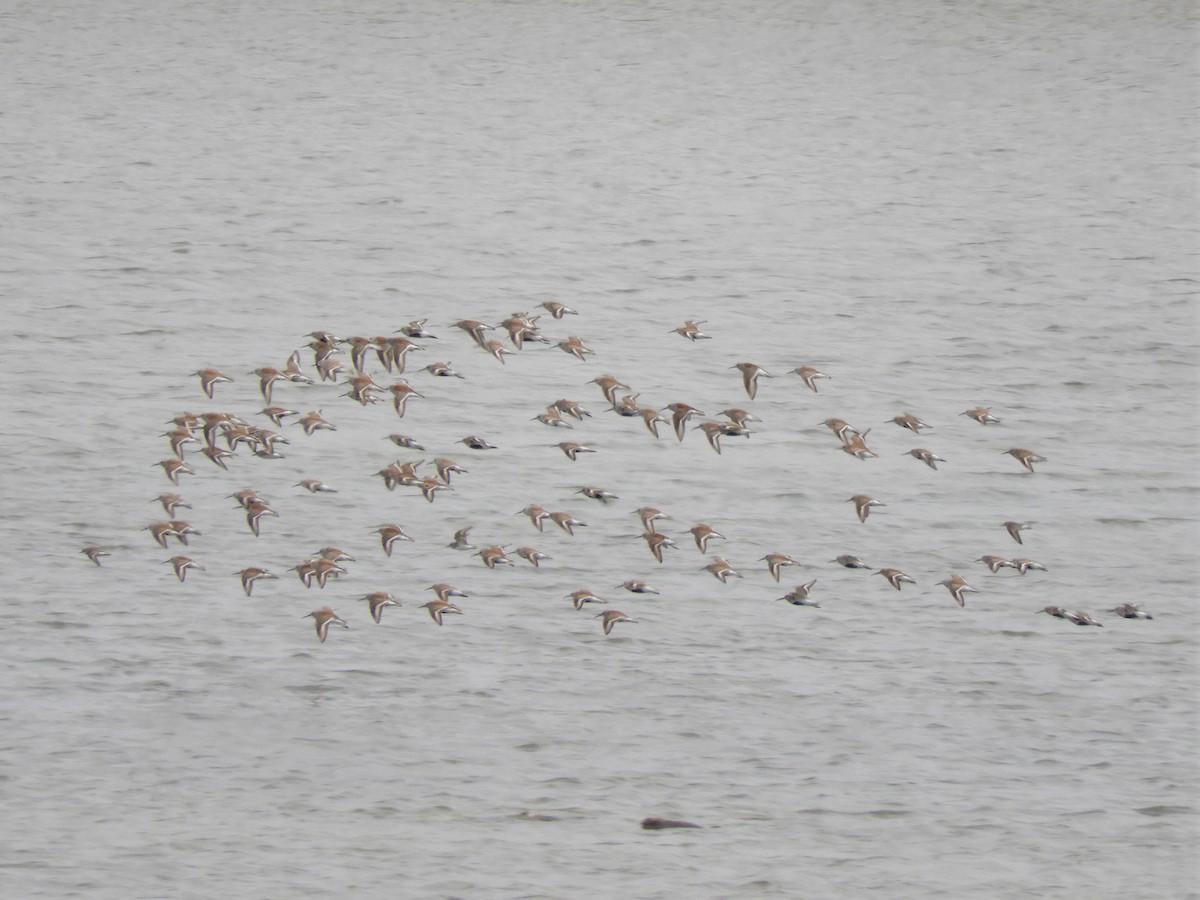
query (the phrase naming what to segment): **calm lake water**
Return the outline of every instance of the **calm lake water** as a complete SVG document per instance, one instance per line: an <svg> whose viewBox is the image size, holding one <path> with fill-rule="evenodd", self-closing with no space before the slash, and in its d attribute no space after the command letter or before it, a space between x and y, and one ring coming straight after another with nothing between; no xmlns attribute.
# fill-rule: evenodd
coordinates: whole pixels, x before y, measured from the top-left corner
<svg viewBox="0 0 1200 900"><path fill-rule="evenodd" d="M1197 896L1197 632L1196 21L1187 3L567 2L101 3L10 3L0 13L3 304L9 336L0 537L9 557L0 776L5 825L0 891L6 897L603 897L1172 898ZM389 401L360 407L338 383L276 385L274 401L302 413L319 409L338 429L309 435L288 423L282 460L240 450L222 471L192 448L179 515L199 531L186 548L153 543L171 417L222 410L267 427L254 368L282 365L294 349L315 376L307 332L388 336L414 318L429 322L404 375L419 392L399 419ZM714 453L698 430L654 439L639 419L614 416L592 378L614 374L648 407L687 401L709 420L736 406L762 419ZM547 337L498 363L452 323L529 310ZM441 457L468 469L430 504L411 486L388 492L376 473L390 462ZM289 569L330 544L355 556L340 579L307 590ZM517 565L493 570L445 545L468 524L475 546L506 545ZM228 494L255 487L278 513L255 539ZM677 547L654 561L634 509L657 506ZM611 631L565 596L584 587L636 620ZM864 431L877 459L853 459L820 422L836 416ZM567 431L532 420L557 398L577 399L593 414ZM439 629L422 608L440 581L470 594ZM572 536L517 514L534 502L588 522ZM319 644L307 613L328 604L350 624ZM982 554L1032 557L1047 571L989 573ZM1080 627L1035 611L1050 605L1091 612L1105 627ZM361 596L387 590L404 603L373 624ZM280 574L245 597L234 572L254 564ZM232 377L209 401L192 373L212 365ZM385 557L376 529L398 523L414 538ZM958 573L978 589L960 610L940 582ZM712 828L645 832L644 816L686 819ZM702 556L687 529L701 521L722 532ZM775 584L761 558L774 551L798 560ZM203 567L179 583L166 559L183 551ZM813 394L790 370L808 363L830 375ZM899 566L917 582L896 593L874 569ZM702 568L720 555L743 575L722 584ZM861 523L846 499L859 493L885 502ZM775 600L810 579L815 609ZM906 411L933 426L919 438L888 421ZM574 334L595 352L580 362L554 346ZM752 401L734 364L766 368ZM1004 452L1014 447L1046 457L1032 475ZM1154 620L1125 620L1106 610L1140 602ZM671 332L689 318L712 338L691 343ZM936 472L905 453L921 446L946 458ZM596 449L571 463L554 444L567 439ZM983 427L960 413L988 406L1002 423ZM433 378L423 366L448 360L464 378ZM550 555L537 569L514 555L521 545ZM619 495L606 505L577 493L590 484ZM538 307L551 300L579 311L558 321ZM635 596L618 585L637 577L660 592ZM97 568L78 552L90 544L111 552ZM307 494L300 479L321 478L337 493ZM846 570L831 560L849 552L873 568ZM424 453L390 444L394 432L416 437ZM475 452L458 441L473 433L498 446ZM1032 522L1018 547L1003 521Z"/></svg>

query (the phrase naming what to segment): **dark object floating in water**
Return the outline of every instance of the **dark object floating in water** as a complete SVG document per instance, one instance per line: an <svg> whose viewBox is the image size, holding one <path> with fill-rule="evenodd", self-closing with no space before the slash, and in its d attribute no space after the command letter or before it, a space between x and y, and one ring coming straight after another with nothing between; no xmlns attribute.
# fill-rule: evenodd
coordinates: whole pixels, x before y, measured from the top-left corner
<svg viewBox="0 0 1200 900"><path fill-rule="evenodd" d="M528 811L522 811L514 817L518 819L530 821L538 821L545 822L560 821L560 817L552 815L546 814L531 813Z"/></svg>
<svg viewBox="0 0 1200 900"><path fill-rule="evenodd" d="M657 817L647 817L641 821L641 827L645 830L660 830L672 828L701 828L702 826L686 821L665 819Z"/></svg>

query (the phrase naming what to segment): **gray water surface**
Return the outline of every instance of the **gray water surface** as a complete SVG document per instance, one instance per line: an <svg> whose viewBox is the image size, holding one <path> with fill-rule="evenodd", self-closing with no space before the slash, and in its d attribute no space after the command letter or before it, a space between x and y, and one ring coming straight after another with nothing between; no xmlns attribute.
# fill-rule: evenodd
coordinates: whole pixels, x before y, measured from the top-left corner
<svg viewBox="0 0 1200 900"><path fill-rule="evenodd" d="M10 3L1 14L2 306L8 331L0 536L9 561L0 720L1 894L10 897L604 897L1171 898L1196 895L1197 394L1194 10L1186 3L569 3L146 4L107 0L89 5ZM283 460L238 452L223 472L192 449L181 515L203 534L164 552L142 529L161 518L166 421L183 412L229 411L267 427L253 369L280 365L318 329L372 337L425 317L433 334L403 375L421 392L405 414L348 400L343 383L277 385L275 401L302 413L319 408L338 428L308 436L289 424ZM716 455L696 430L680 441L608 412L593 377L615 374L646 404L749 409L762 420ZM586 363L536 343L498 364L452 322L495 322L530 309L553 342L578 334L596 353ZM429 504L411 487L388 493L376 472L391 461L450 456L469 471ZM444 545L466 524L476 545L536 546L553 559L494 570ZM305 589L288 569L328 544L357 557L325 590ZM634 619L604 636L591 608L578 613L564 596L588 587ZM255 539L227 494L256 487L278 512ZM658 506L678 547L653 560L633 509ZM854 460L819 422L837 416L865 431L878 459ZM581 400L593 415L566 432L530 420L559 397ZM471 594L439 629L421 607L438 580ZM829 562L842 552L907 571L918 583L894 592L881 577ZM516 514L532 502L586 520L574 537ZM306 613L328 604L350 624L319 644ZM988 573L980 555L1030 556L1049 571ZM377 589L403 601L375 626L359 598ZM282 575L245 597L233 573L252 564ZM386 558L373 531L390 521L414 536ZM208 401L191 373L210 365L233 377ZM678 817L716 828L642 832L644 816ZM1103 629L1035 614L1048 604L1091 612ZM752 402L732 365L746 360L768 369ZM701 556L686 529L704 520L726 535ZM938 583L956 573L978 588L961 610ZM814 577L814 610L774 599ZM181 551L204 566L179 584L165 560ZM886 502L861 524L846 498L862 492ZM723 585L701 568L720 555L744 575ZM919 438L887 421L907 410L934 426ZM773 551L797 559L776 585L760 558ZM814 395L790 370L805 363L830 374ZM1003 452L1015 446L1047 457L1032 475ZM712 340L688 343L671 330L699 319ZM1104 610L1142 602L1153 621L1124 620ZM384 438L395 431L416 436L429 452L400 450ZM917 446L947 458L936 472L903 453ZM1002 424L982 427L959 413L989 405ZM572 463L553 445L565 439L596 448ZM447 360L466 377L434 379L421 366ZM537 307L554 299L579 311L557 322ZM586 484L618 494L607 506L575 493ZM615 585L645 579L661 593L636 597ZM338 491L311 496L295 484L314 476ZM78 550L95 543L112 552L96 568ZM458 440L484 434L498 449L472 452ZM1017 547L1001 523L1034 522Z"/></svg>

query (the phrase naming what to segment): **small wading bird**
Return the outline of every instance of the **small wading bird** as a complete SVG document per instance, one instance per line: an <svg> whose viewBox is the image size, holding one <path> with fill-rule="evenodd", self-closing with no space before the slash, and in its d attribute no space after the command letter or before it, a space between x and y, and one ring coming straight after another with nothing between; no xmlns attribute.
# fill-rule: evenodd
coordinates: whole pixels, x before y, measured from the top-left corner
<svg viewBox="0 0 1200 900"><path fill-rule="evenodd" d="M603 634L608 635L617 623L622 622L636 623L638 621L617 610L607 610L595 616L602 619Z"/></svg>
<svg viewBox="0 0 1200 900"><path fill-rule="evenodd" d="M330 625L335 624L348 629L349 625L329 607L323 607L308 614L305 618L310 617L314 619L315 629L319 640L323 643L326 639Z"/></svg>

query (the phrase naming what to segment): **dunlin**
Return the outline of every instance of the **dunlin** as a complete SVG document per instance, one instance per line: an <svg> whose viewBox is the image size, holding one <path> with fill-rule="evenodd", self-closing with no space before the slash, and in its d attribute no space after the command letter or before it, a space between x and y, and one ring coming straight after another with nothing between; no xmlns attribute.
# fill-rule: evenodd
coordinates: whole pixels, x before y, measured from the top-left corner
<svg viewBox="0 0 1200 900"><path fill-rule="evenodd" d="M281 380L288 380L282 371L277 368L268 366L255 369L250 374L258 375L259 381L260 391L266 402L270 404L272 400L272 392L274 383Z"/></svg>
<svg viewBox="0 0 1200 900"><path fill-rule="evenodd" d="M718 423L721 428L721 434L725 436L738 437L748 437L753 433L747 426L730 421Z"/></svg>
<svg viewBox="0 0 1200 900"><path fill-rule="evenodd" d="M752 400L756 398L758 380L760 376L765 377L775 377L763 368L753 363L746 362L738 363L731 367L737 369L741 372L744 386L749 398Z"/></svg>
<svg viewBox="0 0 1200 900"><path fill-rule="evenodd" d="M358 373L364 372L365 366L365 355L370 350L375 350L382 353L382 349L375 339L358 336L349 337L351 363Z"/></svg>
<svg viewBox="0 0 1200 900"><path fill-rule="evenodd" d="M332 546L329 546L319 549L314 556L335 562L351 561L350 562L356 561L354 557L340 548Z"/></svg>
<svg viewBox="0 0 1200 900"><path fill-rule="evenodd" d="M447 545L448 548L458 550L473 550L477 548L469 543L468 536L473 526L467 526L458 530L454 533L452 542Z"/></svg>
<svg viewBox="0 0 1200 900"><path fill-rule="evenodd" d="M579 336L569 336L567 340L558 342L557 346L565 352L573 356L582 361L586 361L586 355L594 355L594 351L587 347Z"/></svg>
<svg viewBox="0 0 1200 900"><path fill-rule="evenodd" d="M453 324L457 327L468 333L472 338L481 348L486 349L484 335L484 330L491 330L494 326L489 326L474 320L461 320Z"/></svg>
<svg viewBox="0 0 1200 900"><path fill-rule="evenodd" d="M612 411L623 417L636 417L641 415L641 409L636 402L641 393L635 393L622 396L619 401L612 406Z"/></svg>
<svg viewBox="0 0 1200 900"><path fill-rule="evenodd" d="M179 538L181 542L186 545L188 543L187 538L188 535L201 535L201 532L191 526L186 521L173 519L168 523Z"/></svg>
<svg viewBox="0 0 1200 900"><path fill-rule="evenodd" d="M613 376L605 374L591 380L587 383L594 383L600 386L604 396L610 405L616 406L616 392L618 388L630 390L630 386L620 381Z"/></svg>
<svg viewBox="0 0 1200 900"><path fill-rule="evenodd" d="M468 474L468 470L462 467L452 460L444 457L439 457L432 460L440 479L448 484L451 482L451 476L455 474Z"/></svg>
<svg viewBox="0 0 1200 900"><path fill-rule="evenodd" d="M183 428L189 431L201 426L201 417L193 413L185 412L174 417L166 423L174 425L179 428Z"/></svg>
<svg viewBox="0 0 1200 900"><path fill-rule="evenodd" d="M553 522L570 535L574 535L574 527L586 527L587 523L576 518L570 514L565 512L551 512L549 517Z"/></svg>
<svg viewBox="0 0 1200 900"><path fill-rule="evenodd" d="M859 520L864 523L869 516L871 508L878 506L884 506L887 505L867 495L859 494L851 497L846 501L854 503Z"/></svg>
<svg viewBox="0 0 1200 900"><path fill-rule="evenodd" d="M759 559L765 561L769 571L776 582L780 581L782 568L787 566L800 565L797 561L787 555L779 553L771 553Z"/></svg>
<svg viewBox="0 0 1200 900"><path fill-rule="evenodd" d="M609 634L614 626L619 622L626 622L635 623L638 621L617 610L607 610L595 617L602 618L603 631L605 635Z"/></svg>
<svg viewBox="0 0 1200 900"><path fill-rule="evenodd" d="M169 443L172 450L179 459L184 458L184 445L191 443L200 443L194 436L190 429L184 427L180 427L161 435L169 438Z"/></svg>
<svg viewBox="0 0 1200 900"><path fill-rule="evenodd" d="M306 588L311 588L315 570L315 561L311 560L305 560L289 569L296 572L298 578Z"/></svg>
<svg viewBox="0 0 1200 900"><path fill-rule="evenodd" d="M582 610L584 604L606 604L607 600L601 598L586 588L582 588L579 590L573 590L570 594L566 595L566 599L570 600L575 606L576 610Z"/></svg>
<svg viewBox="0 0 1200 900"><path fill-rule="evenodd" d="M515 315L500 323L501 327L505 328L509 335L511 341L517 350L521 350L526 337L532 340L540 337L534 322L522 316Z"/></svg>
<svg viewBox="0 0 1200 900"><path fill-rule="evenodd" d="M571 461L575 461L579 453L594 453L598 451L577 442L560 442L557 445Z"/></svg>
<svg viewBox="0 0 1200 900"><path fill-rule="evenodd" d="M709 540L713 538L726 539L726 536L718 531L710 525L706 523L699 523L688 530L693 536L696 544L701 553L706 553Z"/></svg>
<svg viewBox="0 0 1200 900"><path fill-rule="evenodd" d="M1141 604L1130 604L1121 604L1109 611L1127 619L1141 619L1152 620L1153 616L1143 610Z"/></svg>
<svg viewBox="0 0 1200 900"><path fill-rule="evenodd" d="M394 337L382 343L385 360L385 367L390 373L394 368L397 373L403 374L405 369L407 353L423 351L423 347L404 337Z"/></svg>
<svg viewBox="0 0 1200 900"><path fill-rule="evenodd" d="M980 592L971 586L961 576L955 575L938 583L947 588L957 604L961 607L965 606L965 601L963 595L966 592Z"/></svg>
<svg viewBox="0 0 1200 900"><path fill-rule="evenodd" d="M817 579L813 579L808 582L798 586L792 591L777 599L777 601L782 600L796 606L808 606L820 608L820 605L809 598L810 592Z"/></svg>
<svg viewBox="0 0 1200 900"><path fill-rule="evenodd" d="M581 421L586 417L591 417L591 413L584 409L581 404L577 401L566 399L559 399L552 404L561 414L568 415L577 420Z"/></svg>
<svg viewBox="0 0 1200 900"><path fill-rule="evenodd" d="M111 555L109 551L97 546L89 546L79 550L91 560L96 566L101 566L100 558ZM171 514L170 509L167 514Z"/></svg>
<svg viewBox="0 0 1200 900"><path fill-rule="evenodd" d="M749 422L757 422L762 420L758 417L753 415L744 409L738 408L730 408L719 412L718 414L728 417L732 423L738 426L744 426Z"/></svg>
<svg viewBox="0 0 1200 900"><path fill-rule="evenodd" d="M216 465L224 470L229 470L225 460L233 457L235 454L225 449L213 446L206 446L201 449L201 453Z"/></svg>
<svg viewBox="0 0 1200 900"><path fill-rule="evenodd" d="M908 451L904 455L909 455L923 462L932 469L937 470L936 462L944 462L945 460L928 450L923 448L918 448Z"/></svg>
<svg viewBox="0 0 1200 900"><path fill-rule="evenodd" d="M817 581L815 577L814 580L799 584L790 591L775 600L785 600L793 606L821 606L809 600L809 594Z"/></svg>
<svg viewBox="0 0 1200 900"><path fill-rule="evenodd" d="M1018 568L1011 560L995 555L985 555L975 560L985 564L993 574L997 573L1001 568Z"/></svg>
<svg viewBox="0 0 1200 900"><path fill-rule="evenodd" d="M651 408L645 407L640 409L640 414L647 428L655 438L659 437L657 424L666 424L669 420L665 419L659 410Z"/></svg>
<svg viewBox="0 0 1200 900"><path fill-rule="evenodd" d="M846 568L857 569L868 569L872 567L856 556L851 554L842 554L829 562L835 562Z"/></svg>
<svg viewBox="0 0 1200 900"><path fill-rule="evenodd" d="M281 406L269 406L262 409L260 412L265 415L278 427L282 427L284 418L291 416L298 415L298 412Z"/></svg>
<svg viewBox="0 0 1200 900"><path fill-rule="evenodd" d="M563 418L561 413L555 406L547 407L546 411L536 416L532 419L548 426L555 427L564 427L570 429L574 427Z"/></svg>
<svg viewBox="0 0 1200 900"><path fill-rule="evenodd" d="M468 594L447 583L436 583L427 588L434 591L436 597L439 602L448 603L450 597L469 598Z"/></svg>
<svg viewBox="0 0 1200 900"><path fill-rule="evenodd" d="M505 355L513 355L514 351L510 350L500 341L496 339L489 339L484 342L483 347L486 351L503 364L505 364Z"/></svg>
<svg viewBox="0 0 1200 900"><path fill-rule="evenodd" d="M639 594L653 594L658 595L659 591L644 581L633 579L628 579L619 586L632 593Z"/></svg>
<svg viewBox="0 0 1200 900"><path fill-rule="evenodd" d="M406 380L402 379L397 382L389 386L386 390L393 395L393 403L394 409L398 416L402 418L406 411L407 403L413 396L424 399L424 395L415 390Z"/></svg>
<svg viewBox="0 0 1200 900"><path fill-rule="evenodd" d="M915 416L905 412L904 414L896 416L889 420L901 427L912 431L919 434L922 429L931 429L932 427Z"/></svg>
<svg viewBox="0 0 1200 900"><path fill-rule="evenodd" d="M852 435L856 436L860 433L855 429L845 420L838 418L825 419L821 424L829 428L838 439L844 444L848 442L848 437Z"/></svg>
<svg viewBox="0 0 1200 900"><path fill-rule="evenodd" d="M585 589L579 589L567 595L567 599L572 599L575 610L581 610L586 603L607 603L607 601L594 594L592 591Z"/></svg>
<svg viewBox="0 0 1200 900"><path fill-rule="evenodd" d="M662 564L663 558L663 549L668 547L673 548L677 547L676 543L667 536L657 532L646 532L640 536L647 541L650 550L658 562Z"/></svg>
<svg viewBox="0 0 1200 900"><path fill-rule="evenodd" d="M327 382L336 383L340 373L344 371L344 366L342 362L330 356L317 360L316 367L322 382L329 381Z"/></svg>
<svg viewBox="0 0 1200 900"><path fill-rule="evenodd" d="M991 407L974 407L959 414L965 415L978 422L985 425L990 424L999 424L1001 420L994 416L990 412Z"/></svg>
<svg viewBox="0 0 1200 900"><path fill-rule="evenodd" d="M386 556L390 557L392 555L393 545L398 541L404 541L413 542L413 538L406 533L401 527L395 524L385 524L376 529L375 533L379 534L381 538L381 544Z"/></svg>
<svg viewBox="0 0 1200 900"><path fill-rule="evenodd" d="M686 424L692 415L705 415L702 411L684 402L675 402L664 407L672 412L671 424L679 441L683 439Z"/></svg>
<svg viewBox="0 0 1200 900"><path fill-rule="evenodd" d="M311 576L321 590L325 587L329 578L337 578L343 574L347 574L349 571L331 559L318 559L312 561Z"/></svg>
<svg viewBox="0 0 1200 900"><path fill-rule="evenodd" d="M658 508L648 506L644 506L634 511L639 517L646 532L652 532L655 530L652 523L659 519L671 519L668 515Z"/></svg>
<svg viewBox="0 0 1200 900"><path fill-rule="evenodd" d="M278 579L278 577L264 568L258 567L248 567L235 574L238 574L245 594L249 598L252 594L253 586L255 582L261 579Z"/></svg>
<svg viewBox="0 0 1200 900"><path fill-rule="evenodd" d="M550 516L550 512L544 507L536 504L532 504L515 514L528 516L533 524L540 532L544 530L544 521Z"/></svg>
<svg viewBox="0 0 1200 900"><path fill-rule="evenodd" d="M162 468L169 479L172 483L178 485L181 474L195 474L194 470L184 462L176 458L167 458L156 464Z"/></svg>
<svg viewBox="0 0 1200 900"><path fill-rule="evenodd" d="M359 599L368 602L371 615L376 624L381 623L381 618L383 609L389 606L401 606L402 604L387 592L372 592Z"/></svg>
<svg viewBox="0 0 1200 900"><path fill-rule="evenodd" d="M168 563L172 565L175 574L181 583L185 580L187 571L194 568L202 571L202 567L191 558L183 555L177 555L166 561Z"/></svg>
<svg viewBox="0 0 1200 900"><path fill-rule="evenodd" d="M481 550L478 555L480 556L483 562L489 569L493 569L498 565L502 565L514 566L513 561L507 556L503 547L496 545L492 545Z"/></svg>
<svg viewBox="0 0 1200 900"><path fill-rule="evenodd" d="M1030 472L1034 472L1033 463L1038 463L1045 462L1046 458L1039 455L1027 449L1017 448L1013 448L1003 452L1014 457L1024 468Z"/></svg>
<svg viewBox="0 0 1200 900"><path fill-rule="evenodd" d="M724 427L721 423L706 421L698 424L693 430L702 430L708 442L712 448L718 455L722 453L719 439L724 432Z"/></svg>
<svg viewBox="0 0 1200 900"><path fill-rule="evenodd" d="M546 309L555 319L561 319L566 315L578 315L577 311L568 307L561 303L554 301L546 301L541 304L542 308Z"/></svg>
<svg viewBox="0 0 1200 900"><path fill-rule="evenodd" d="M402 434L394 433L387 436L387 439L391 441L398 446L414 450L424 451L426 448L410 436Z"/></svg>
<svg viewBox="0 0 1200 900"><path fill-rule="evenodd" d="M421 478L416 473L416 469L425 461L421 460L414 462L410 462L402 464L397 461L390 464L376 473L384 480L384 485L389 491L398 486L410 486L419 484Z"/></svg>
<svg viewBox="0 0 1200 900"><path fill-rule="evenodd" d="M148 530L156 542L162 547L167 547L167 539L170 537L175 537L183 544L187 545L187 535L176 527L176 521L171 521L153 523L142 530Z"/></svg>
<svg viewBox="0 0 1200 900"><path fill-rule="evenodd" d="M915 580L899 569L895 568L884 568L873 573L882 575L895 590L900 591L903 583L916 584Z"/></svg>
<svg viewBox="0 0 1200 900"><path fill-rule="evenodd" d="M1024 575L1032 570L1041 571L1048 571L1046 567L1030 559L1022 558L1012 558L1011 565L1018 570L1019 574Z"/></svg>
<svg viewBox="0 0 1200 900"><path fill-rule="evenodd" d="M687 320L684 324L672 330L670 333L675 333L693 342L700 339L710 339L710 336L701 332L699 326L707 320Z"/></svg>
<svg viewBox="0 0 1200 900"><path fill-rule="evenodd" d="M231 452L244 443L252 451L258 448L261 443L257 428L249 425L241 424L237 425L229 423L225 425L221 431ZM268 432L273 435L277 432Z"/></svg>
<svg viewBox="0 0 1200 900"><path fill-rule="evenodd" d="M257 491L248 488L239 490L230 495L227 495L227 499L234 499L238 506L243 509L247 508L251 501L262 499Z"/></svg>
<svg viewBox="0 0 1200 900"><path fill-rule="evenodd" d="M252 533L257 537L260 535L260 523L262 517L268 515L277 517L278 513L271 509L268 504L260 500L255 499L248 502L245 507L246 511L247 523Z"/></svg>
<svg viewBox="0 0 1200 900"><path fill-rule="evenodd" d="M592 486L584 486L575 492L579 493L591 499L600 500L604 505L619 498L616 494L598 487Z"/></svg>
<svg viewBox="0 0 1200 900"><path fill-rule="evenodd" d="M1076 610L1074 611L1065 611L1063 617L1074 624L1080 626L1089 626L1104 627L1101 623L1085 612Z"/></svg>
<svg viewBox="0 0 1200 900"><path fill-rule="evenodd" d="M315 411L311 411L301 418L295 423L302 427L306 435L311 436L316 430L326 430L337 431L337 427L324 418L320 410Z"/></svg>
<svg viewBox="0 0 1200 900"><path fill-rule="evenodd" d="M363 374L353 376L347 383L349 390L342 396L347 396L364 406L379 402L379 398L374 392L380 392L384 390L370 375Z"/></svg>
<svg viewBox="0 0 1200 900"><path fill-rule="evenodd" d="M861 460L878 457L875 453L869 449L865 442L866 435L872 430L868 428L862 433L851 436L843 444L840 449L849 454Z"/></svg>
<svg viewBox="0 0 1200 900"><path fill-rule="evenodd" d="M425 330L425 325L429 319L412 320L406 325L402 327L399 331L408 337L418 339L437 339L436 336Z"/></svg>
<svg viewBox="0 0 1200 900"><path fill-rule="evenodd" d="M726 561L722 558L717 558L712 562L701 568L707 571L723 583L727 583L729 577L733 577L742 578L743 576Z"/></svg>
<svg viewBox="0 0 1200 900"><path fill-rule="evenodd" d="M1044 613L1056 618L1066 618L1067 614L1067 611L1061 607L1055 606L1047 606L1034 613Z"/></svg>
<svg viewBox="0 0 1200 900"><path fill-rule="evenodd" d="M164 493L155 498L156 501L161 503L168 516L174 517L177 508L180 507L191 509L191 505L185 502L179 494L171 493Z"/></svg>
<svg viewBox="0 0 1200 900"><path fill-rule="evenodd" d="M817 392L816 380L823 378L827 379L831 377L811 366L806 365L790 370L788 374L795 374L799 375L807 386L815 393Z"/></svg>
<svg viewBox="0 0 1200 900"><path fill-rule="evenodd" d="M1023 530L1031 527L1031 523L1022 523L1015 521L1007 521L1002 524L1009 535L1019 544L1024 544L1020 532Z"/></svg>
<svg viewBox="0 0 1200 900"><path fill-rule="evenodd" d="M450 363L438 361L430 364L424 367L424 370L436 377L452 377L464 379L464 376L453 369Z"/></svg>
<svg viewBox="0 0 1200 900"><path fill-rule="evenodd" d="M292 486L299 486L304 488L311 493L332 493L337 491L319 479L304 479Z"/></svg>
<svg viewBox="0 0 1200 900"><path fill-rule="evenodd" d="M222 373L219 369L213 368L204 368L192 374L200 378L201 386L208 398L213 400L215 386L220 383L233 383L232 379Z"/></svg>
<svg viewBox="0 0 1200 900"><path fill-rule="evenodd" d="M532 547L527 546L517 547L515 553L530 562L535 568L539 567L540 561L551 559L551 557Z"/></svg>
<svg viewBox="0 0 1200 900"><path fill-rule="evenodd" d="M475 450L484 450L497 449L497 445L492 444L482 437L474 435L470 435L463 438L459 441L469 448Z"/></svg>
<svg viewBox="0 0 1200 900"><path fill-rule="evenodd" d="M321 642L325 642L330 624L336 624L344 628L349 628L348 624L329 607L324 607L310 613L306 617L314 617L316 634Z"/></svg>
<svg viewBox="0 0 1200 900"><path fill-rule="evenodd" d="M437 492L442 491L454 491L452 487L434 476L429 476L419 480L416 485L421 491L424 498L430 503L434 502Z"/></svg>
<svg viewBox="0 0 1200 900"><path fill-rule="evenodd" d="M308 333L314 339L305 345L312 349L318 361L332 354L343 352L337 345L344 340L328 332L319 331Z"/></svg>
<svg viewBox="0 0 1200 900"><path fill-rule="evenodd" d="M202 432L207 446L215 446L217 432L231 424L236 424L237 420L228 413L216 412L202 414Z"/></svg>
<svg viewBox="0 0 1200 900"><path fill-rule="evenodd" d="M294 351L290 356L283 372L284 376L291 382L296 383L312 384L312 380L304 374L301 363L299 351Z"/></svg>
<svg viewBox="0 0 1200 900"><path fill-rule="evenodd" d="M343 338L337 337L334 333L323 330L315 330L304 336L314 338L314 341L322 342L331 345L335 345L343 342Z"/></svg>

